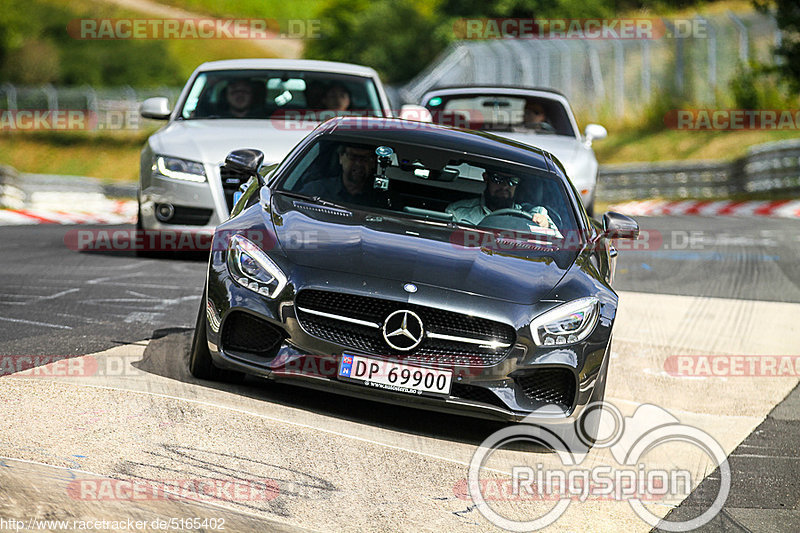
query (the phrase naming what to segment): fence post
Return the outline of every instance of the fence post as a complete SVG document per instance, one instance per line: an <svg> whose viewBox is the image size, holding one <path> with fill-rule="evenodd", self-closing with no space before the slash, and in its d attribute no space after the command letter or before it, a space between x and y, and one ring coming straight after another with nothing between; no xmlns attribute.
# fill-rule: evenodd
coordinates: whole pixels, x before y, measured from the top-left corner
<svg viewBox="0 0 800 533"><path fill-rule="evenodd" d="M48 110L51 112L58 112L58 94L56 90L52 84L47 84L41 87L47 99L48 103Z"/></svg>
<svg viewBox="0 0 800 533"><path fill-rule="evenodd" d="M542 53L539 60L540 74L541 86L547 87L551 87L550 78L550 60L551 56L550 51L547 46L542 46Z"/></svg>
<svg viewBox="0 0 800 533"><path fill-rule="evenodd" d="M728 11L727 13L729 17L734 23L736 25L739 32L739 55L740 59L743 63L747 64L749 60L749 40L748 29L740 18L735 15L732 11Z"/></svg>
<svg viewBox="0 0 800 533"><path fill-rule="evenodd" d="M717 45L716 30L711 22L701 15L696 15L696 19L704 22L708 30L707 39L707 56L708 78L709 85L711 89L711 101L712 105L716 105L717 86Z"/></svg>
<svg viewBox="0 0 800 533"><path fill-rule="evenodd" d="M647 105L651 98L651 42L647 39L642 39L641 44L641 97L643 105Z"/></svg>
<svg viewBox="0 0 800 533"><path fill-rule="evenodd" d="M605 90L600 62L595 42L585 41L588 51L590 69L593 85L594 98L604 100L605 98Z"/></svg>
<svg viewBox="0 0 800 533"><path fill-rule="evenodd" d="M625 97L624 60L624 48L622 42L618 39L613 40L615 67L615 100L614 102L615 112L618 118L622 118L624 114Z"/></svg>
<svg viewBox="0 0 800 533"><path fill-rule="evenodd" d="M6 95L7 107L9 111L17 111L17 94L16 87L12 84L7 82L0 85L0 89L4 91Z"/></svg>
<svg viewBox="0 0 800 533"><path fill-rule="evenodd" d="M560 48L562 50L560 62L561 72L561 85L560 89L571 98L572 96L572 72L571 51L569 46L567 43L560 40L556 40L552 42L556 48Z"/></svg>

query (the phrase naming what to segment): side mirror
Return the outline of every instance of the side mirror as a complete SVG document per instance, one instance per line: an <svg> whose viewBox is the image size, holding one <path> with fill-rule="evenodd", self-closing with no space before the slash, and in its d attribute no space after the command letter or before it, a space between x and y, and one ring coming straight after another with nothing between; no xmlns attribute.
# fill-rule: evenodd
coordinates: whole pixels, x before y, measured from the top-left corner
<svg viewBox="0 0 800 533"><path fill-rule="evenodd" d="M606 212L603 216L603 226L605 238L615 238L636 239L639 235L639 228L638 224L634 219L616 212Z"/></svg>
<svg viewBox="0 0 800 533"><path fill-rule="evenodd" d="M400 116L399 118L406 120L412 120L422 122L432 122L432 116L430 112L427 108L418 105L406 104L401 107Z"/></svg>
<svg viewBox="0 0 800 533"><path fill-rule="evenodd" d="M156 120L168 120L171 113L169 106L167 97L154 97L145 100L140 106L140 114L142 117Z"/></svg>
<svg viewBox="0 0 800 533"><path fill-rule="evenodd" d="M256 149L239 149L229 153L225 160L224 166L231 172L243 174L249 177L256 176L260 186L264 186L264 178L258 172L264 160L264 153Z"/></svg>
<svg viewBox="0 0 800 533"><path fill-rule="evenodd" d="M597 124L588 124L586 127L584 133L586 142L589 147L594 140L600 140L606 138L608 134L606 128L601 125Z"/></svg>

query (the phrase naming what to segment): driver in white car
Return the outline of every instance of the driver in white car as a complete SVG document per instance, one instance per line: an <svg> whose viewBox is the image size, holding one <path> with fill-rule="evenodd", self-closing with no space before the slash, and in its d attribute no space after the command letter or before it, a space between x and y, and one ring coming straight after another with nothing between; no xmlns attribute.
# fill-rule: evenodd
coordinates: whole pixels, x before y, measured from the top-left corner
<svg viewBox="0 0 800 533"><path fill-rule="evenodd" d="M512 209L530 214L532 222L543 228L557 229L555 225L549 216L546 208L539 206L525 208L519 204L515 203L515 198L517 187L520 181L518 177L507 173L496 171L484 171L483 176L486 186L483 194L478 198L474 198L457 201L448 205L445 211L453 215L457 222L465 222L476 226L488 215L495 211L502 209Z"/></svg>

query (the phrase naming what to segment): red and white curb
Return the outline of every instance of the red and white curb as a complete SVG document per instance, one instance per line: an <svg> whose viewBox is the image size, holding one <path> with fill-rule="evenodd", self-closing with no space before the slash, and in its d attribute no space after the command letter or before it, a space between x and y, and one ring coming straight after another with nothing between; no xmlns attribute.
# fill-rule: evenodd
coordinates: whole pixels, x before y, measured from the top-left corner
<svg viewBox="0 0 800 533"><path fill-rule="evenodd" d="M132 224L136 222L138 206L136 200L117 200L105 199L105 200L76 205L64 205L57 207L35 204L29 208L5 209L0 209L0 225L66 224Z"/></svg>
<svg viewBox="0 0 800 533"><path fill-rule="evenodd" d="M609 206L609 210L632 216L650 216L673 215L708 216L763 217L792 218L800 218L800 200L760 201L713 201L691 200L676 201L656 200L645 200L643 201L633 201Z"/></svg>

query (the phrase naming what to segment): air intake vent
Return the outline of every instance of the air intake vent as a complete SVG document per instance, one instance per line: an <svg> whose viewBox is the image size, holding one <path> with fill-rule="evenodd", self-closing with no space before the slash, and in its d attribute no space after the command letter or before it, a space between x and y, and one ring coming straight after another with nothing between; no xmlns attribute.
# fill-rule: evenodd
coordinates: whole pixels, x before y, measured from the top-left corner
<svg viewBox="0 0 800 533"><path fill-rule="evenodd" d="M574 401L576 388L576 380L574 372L570 369L564 368L544 368L529 372L524 375L516 377L515 380L522 389L525 395L533 402L540 405L556 405L567 411L572 407Z"/></svg>
<svg viewBox="0 0 800 533"><path fill-rule="evenodd" d="M232 311L225 321L222 333L222 347L226 352L233 353L237 352L251 354L267 359L273 358L286 335L283 330L266 321L244 312Z"/></svg>

